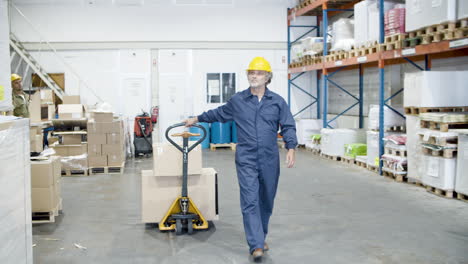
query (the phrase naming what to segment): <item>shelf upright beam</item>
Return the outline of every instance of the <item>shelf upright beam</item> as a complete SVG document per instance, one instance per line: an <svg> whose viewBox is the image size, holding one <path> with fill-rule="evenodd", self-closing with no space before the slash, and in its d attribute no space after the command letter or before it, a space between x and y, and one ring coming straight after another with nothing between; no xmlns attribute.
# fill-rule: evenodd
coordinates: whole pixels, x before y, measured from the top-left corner
<svg viewBox="0 0 468 264"><path fill-rule="evenodd" d="M384 121L385 115L384 117L385 94L385 68L384 70L385 65L383 59L379 59L378 65L379 69L379 78L380 82L379 87L379 174L383 176L382 165L383 167L383 162L381 158L384 153L384 129L385 131L384 125ZM379 42L380 44L384 43L384 37L385 33L384 28L384 0L379 0L379 15L380 33L380 37Z"/></svg>
<svg viewBox="0 0 468 264"><path fill-rule="evenodd" d="M324 67L323 72L323 128L328 128L328 123L327 119L328 111L328 71ZM322 16L323 22L322 20L323 46L323 58L328 55L327 43L328 37L328 6L326 1L322 5Z"/></svg>
<svg viewBox="0 0 468 264"><path fill-rule="evenodd" d="M316 86L317 92L316 90L317 104L317 119L320 119L321 117L321 105L320 86L320 72L318 69L316 72ZM316 17L316 23L317 29L316 36L319 37L320 37L320 17L318 14Z"/></svg>
<svg viewBox="0 0 468 264"><path fill-rule="evenodd" d="M291 62L291 45L290 36L291 24L289 19L287 19L287 50L288 48L287 55L287 64L289 68L289 66ZM290 109L291 107L291 75L292 74L288 73L288 105ZM287 9L287 14L289 14L290 8Z"/></svg>
<svg viewBox="0 0 468 264"><path fill-rule="evenodd" d="M430 71L432 67L432 61L430 57L431 56L427 54L426 56L425 54L425 71Z"/></svg>
<svg viewBox="0 0 468 264"><path fill-rule="evenodd" d="M363 98L364 100L364 69L362 66L362 64L359 64L359 128L361 128L362 129L364 125L364 112L363 110L364 104Z"/></svg>

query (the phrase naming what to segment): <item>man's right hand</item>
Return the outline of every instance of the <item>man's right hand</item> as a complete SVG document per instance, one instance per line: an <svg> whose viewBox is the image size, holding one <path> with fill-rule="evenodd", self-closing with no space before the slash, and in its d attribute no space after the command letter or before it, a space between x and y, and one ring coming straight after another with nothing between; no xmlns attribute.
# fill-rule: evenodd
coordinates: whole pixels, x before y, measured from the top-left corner
<svg viewBox="0 0 468 264"><path fill-rule="evenodd" d="M198 123L198 118L196 117L192 117L194 118L190 118L183 121L184 122L186 127L189 127L197 123Z"/></svg>

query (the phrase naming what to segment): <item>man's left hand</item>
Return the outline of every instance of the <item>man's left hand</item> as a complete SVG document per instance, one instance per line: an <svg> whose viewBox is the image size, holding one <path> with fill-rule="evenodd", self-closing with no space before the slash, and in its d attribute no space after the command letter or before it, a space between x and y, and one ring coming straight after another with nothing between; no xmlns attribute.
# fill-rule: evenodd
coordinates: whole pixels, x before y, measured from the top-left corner
<svg viewBox="0 0 468 264"><path fill-rule="evenodd" d="M294 166L295 162L295 149L289 149L286 156L286 163L288 168L292 168Z"/></svg>

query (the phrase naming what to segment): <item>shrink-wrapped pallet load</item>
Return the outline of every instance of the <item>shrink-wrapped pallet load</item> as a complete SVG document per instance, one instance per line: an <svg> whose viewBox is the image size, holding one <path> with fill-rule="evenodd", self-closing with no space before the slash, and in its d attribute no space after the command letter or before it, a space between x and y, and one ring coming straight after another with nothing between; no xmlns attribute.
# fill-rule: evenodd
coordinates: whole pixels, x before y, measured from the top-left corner
<svg viewBox="0 0 468 264"><path fill-rule="evenodd" d="M325 129L325 128L321 130L321 152L326 155L343 157L345 153L345 149L344 148L345 144L360 143L366 143L366 135L364 130L360 129Z"/></svg>

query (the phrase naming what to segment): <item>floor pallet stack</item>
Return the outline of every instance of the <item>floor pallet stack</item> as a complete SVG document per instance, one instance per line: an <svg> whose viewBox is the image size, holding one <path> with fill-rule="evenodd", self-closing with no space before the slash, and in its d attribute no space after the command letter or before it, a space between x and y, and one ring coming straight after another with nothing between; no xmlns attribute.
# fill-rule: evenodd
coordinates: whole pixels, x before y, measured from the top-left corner
<svg viewBox="0 0 468 264"><path fill-rule="evenodd" d="M119 174L123 173L125 165L125 145L123 124L122 120L115 120L112 112L93 112L92 117L87 124L88 130L88 147L87 151L88 155L89 169L89 174L111 174L115 173Z"/></svg>
<svg viewBox="0 0 468 264"><path fill-rule="evenodd" d="M59 118L52 120L55 129L53 133L56 136L60 137L60 141L48 146L55 150L56 154L61 157L62 173L63 176L88 176L87 144L85 140L87 134L86 127L87 118L85 118L83 105L79 103L79 99L75 99L78 101L73 101L68 104L62 104L58 105L58 112Z"/></svg>
<svg viewBox="0 0 468 264"><path fill-rule="evenodd" d="M407 156L406 139L406 135L393 135L385 138L385 153L382 157L383 162L383 166L382 170L384 176L391 178L398 182L407 182Z"/></svg>
<svg viewBox="0 0 468 264"><path fill-rule="evenodd" d="M55 217L59 215L59 213L62 209L61 186L61 164L60 157L53 156L48 158L33 159L31 162L31 190L32 212L32 223L46 223L55 222Z"/></svg>

